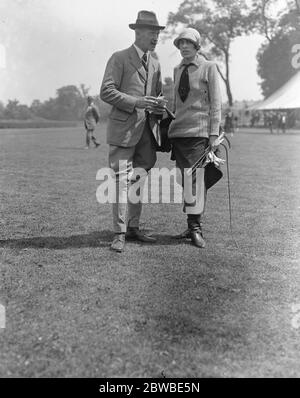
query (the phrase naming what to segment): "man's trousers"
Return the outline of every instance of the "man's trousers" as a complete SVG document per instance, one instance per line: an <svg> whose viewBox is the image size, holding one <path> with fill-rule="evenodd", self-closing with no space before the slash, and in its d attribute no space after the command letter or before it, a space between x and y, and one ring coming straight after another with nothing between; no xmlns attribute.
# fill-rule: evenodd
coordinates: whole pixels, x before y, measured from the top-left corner
<svg viewBox="0 0 300 398"><path fill-rule="evenodd" d="M129 147L123 147L112 145L109 148L109 167L115 172L116 194L116 200L113 204L113 228L115 233L126 233L127 226L138 228L142 209L142 202L131 203L128 197L128 190L131 184L135 183L137 179L135 171L137 168L145 170L139 177L139 184L145 183L148 171L153 167L156 161L156 147L155 140L151 131L149 129L147 122L140 140L135 146Z"/></svg>

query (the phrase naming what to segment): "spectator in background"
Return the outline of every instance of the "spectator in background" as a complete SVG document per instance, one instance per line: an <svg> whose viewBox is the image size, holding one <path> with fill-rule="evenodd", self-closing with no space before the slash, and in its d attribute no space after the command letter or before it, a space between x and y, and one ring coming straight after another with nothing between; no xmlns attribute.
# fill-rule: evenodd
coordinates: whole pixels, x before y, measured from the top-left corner
<svg viewBox="0 0 300 398"><path fill-rule="evenodd" d="M260 118L260 114L257 112L252 112L251 115L251 119L250 124L251 122L251 127L255 127L259 122Z"/></svg>
<svg viewBox="0 0 300 398"><path fill-rule="evenodd" d="M256 116L255 118L255 113L252 113L251 115L250 126L253 128L255 126Z"/></svg>
<svg viewBox="0 0 300 398"><path fill-rule="evenodd" d="M93 97L89 96L87 98L87 103L88 105L85 112L84 120L84 124L86 131L86 149L89 149L90 145L90 141L92 140L96 148L101 145L96 140L95 135L94 137L94 132L96 125L99 121L100 117L99 112L97 108L94 103Z"/></svg>
<svg viewBox="0 0 300 398"><path fill-rule="evenodd" d="M273 112L267 112L265 115L266 124L269 129L270 129L270 133L273 134Z"/></svg>
<svg viewBox="0 0 300 398"><path fill-rule="evenodd" d="M234 116L233 129L233 133L236 131L238 131L238 116L236 116L238 115Z"/></svg>
<svg viewBox="0 0 300 398"><path fill-rule="evenodd" d="M286 131L286 123L287 117L285 112L283 112L282 114L281 112L280 119L280 126L282 133L285 133Z"/></svg>
<svg viewBox="0 0 300 398"><path fill-rule="evenodd" d="M277 133L278 131L278 116L277 112L272 112L272 126L277 129Z"/></svg>
<svg viewBox="0 0 300 398"><path fill-rule="evenodd" d="M224 129L226 134L230 134L229 133L233 135L234 131L233 117L233 113L230 108L227 113L225 115Z"/></svg>

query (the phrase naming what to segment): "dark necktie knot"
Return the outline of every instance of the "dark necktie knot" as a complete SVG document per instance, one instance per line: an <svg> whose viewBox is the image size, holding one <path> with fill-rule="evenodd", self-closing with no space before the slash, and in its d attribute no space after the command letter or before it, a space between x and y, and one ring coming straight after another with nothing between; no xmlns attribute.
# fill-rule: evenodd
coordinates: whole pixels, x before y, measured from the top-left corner
<svg viewBox="0 0 300 398"><path fill-rule="evenodd" d="M178 93L183 103L187 99L190 89L188 67L192 65L191 62L190 64L186 64L183 69L182 72L180 79L178 90Z"/></svg>

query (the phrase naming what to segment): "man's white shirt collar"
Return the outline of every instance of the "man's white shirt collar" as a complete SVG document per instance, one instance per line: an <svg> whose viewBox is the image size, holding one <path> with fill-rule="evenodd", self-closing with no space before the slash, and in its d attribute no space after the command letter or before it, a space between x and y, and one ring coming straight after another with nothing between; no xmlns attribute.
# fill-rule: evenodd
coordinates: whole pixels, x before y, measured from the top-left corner
<svg viewBox="0 0 300 398"><path fill-rule="evenodd" d="M134 44L133 44L137 52L140 59L142 59L142 58L144 54L144 53L139 47ZM147 62L148 64L149 57L149 53L148 51L146 52L147 58Z"/></svg>

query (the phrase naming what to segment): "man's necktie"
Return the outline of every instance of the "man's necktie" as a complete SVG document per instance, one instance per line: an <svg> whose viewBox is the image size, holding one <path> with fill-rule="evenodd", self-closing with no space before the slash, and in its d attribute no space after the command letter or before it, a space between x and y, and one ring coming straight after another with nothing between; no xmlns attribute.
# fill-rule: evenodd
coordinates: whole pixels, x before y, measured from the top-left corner
<svg viewBox="0 0 300 398"><path fill-rule="evenodd" d="M193 64L186 64L184 68L181 75L178 89L178 93L183 103L187 98L190 90L188 67Z"/></svg>
<svg viewBox="0 0 300 398"><path fill-rule="evenodd" d="M142 57L142 64L147 74L148 71L147 60L147 53L144 53Z"/></svg>

